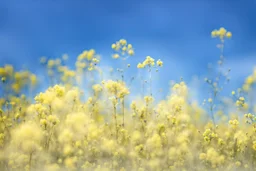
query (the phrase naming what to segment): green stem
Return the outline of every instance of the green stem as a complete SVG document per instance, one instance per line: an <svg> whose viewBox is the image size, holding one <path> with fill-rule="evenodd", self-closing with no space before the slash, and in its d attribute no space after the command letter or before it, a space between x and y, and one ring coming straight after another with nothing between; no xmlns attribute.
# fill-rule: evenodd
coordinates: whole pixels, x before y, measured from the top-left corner
<svg viewBox="0 0 256 171"><path fill-rule="evenodd" d="M125 105L124 107L125 104L124 97L122 103L123 116L123 128L124 126L124 121L125 109Z"/></svg>
<svg viewBox="0 0 256 171"><path fill-rule="evenodd" d="M114 103L114 116L115 120L116 132L116 140L118 140L118 129L117 122L116 109L116 105ZM116 99L117 101L117 98Z"/></svg>
<svg viewBox="0 0 256 171"><path fill-rule="evenodd" d="M149 65L149 69L150 79L149 77L150 81L150 95L152 98L152 78L151 67Z"/></svg>

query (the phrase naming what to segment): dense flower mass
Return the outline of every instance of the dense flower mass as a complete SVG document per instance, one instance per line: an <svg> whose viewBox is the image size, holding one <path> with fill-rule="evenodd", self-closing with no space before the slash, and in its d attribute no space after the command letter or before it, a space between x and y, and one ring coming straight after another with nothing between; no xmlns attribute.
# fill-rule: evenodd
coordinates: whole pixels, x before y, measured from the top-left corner
<svg viewBox="0 0 256 171"><path fill-rule="evenodd" d="M227 74L220 74L215 78L206 78L205 82L210 86L210 97L204 101L204 107L193 101L193 97L189 96L189 88L184 80L172 84L170 88L170 94L164 99L157 101L152 92L152 86L155 82L152 78L153 70L159 71L160 67L164 67L162 60L147 56L142 62L138 63L137 68L146 72L147 80L138 77L144 89L140 94L134 95L124 74L132 66L124 60L135 55L133 46L123 38L111 45L113 52L112 58L120 59L126 64L117 69L119 79L105 79L101 77L100 57L94 49L85 50L78 56L74 67L65 65L68 58L67 54L57 59L49 59L42 57L39 62L46 68L50 86L45 91L32 95L37 86L38 81L37 76L28 71L16 71L13 66L7 64L0 67L1 86L0 93L0 171L72 171L76 170L121 171L159 171L180 170L184 171L213 170L235 170L253 170L256 166L256 110L252 96L256 79L256 70L245 79L244 83L237 91L231 90L228 102L222 102L220 94L222 88L220 79L228 80ZM212 31L211 36L220 38L219 47L221 51L219 63L220 68L223 64L224 60L223 50L224 46L224 39L232 37L232 33L223 28ZM150 90L144 92L147 85ZM131 95L136 98L130 100Z"/></svg>

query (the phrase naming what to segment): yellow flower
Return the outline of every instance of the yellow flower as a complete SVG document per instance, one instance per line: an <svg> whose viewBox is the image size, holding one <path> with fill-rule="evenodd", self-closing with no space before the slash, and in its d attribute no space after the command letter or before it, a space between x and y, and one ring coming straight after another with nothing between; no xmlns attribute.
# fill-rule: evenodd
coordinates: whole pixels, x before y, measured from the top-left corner
<svg viewBox="0 0 256 171"><path fill-rule="evenodd" d="M253 146L253 150L255 150L256 152L256 141L254 141L253 144L252 148Z"/></svg>
<svg viewBox="0 0 256 171"><path fill-rule="evenodd" d="M154 100L152 96L145 96L144 99L146 103L149 103L153 101Z"/></svg>
<svg viewBox="0 0 256 171"><path fill-rule="evenodd" d="M87 58L89 61L92 60L92 59L95 55L95 51L96 50L93 49L89 50L87 54Z"/></svg>
<svg viewBox="0 0 256 171"><path fill-rule="evenodd" d="M127 44L129 45L127 46L128 50L132 49L132 45L131 44Z"/></svg>
<svg viewBox="0 0 256 171"><path fill-rule="evenodd" d="M135 110L136 108L136 102L134 101L133 100L130 106L132 110Z"/></svg>
<svg viewBox="0 0 256 171"><path fill-rule="evenodd" d="M116 59L120 57L119 54L116 54L112 55L113 58Z"/></svg>
<svg viewBox="0 0 256 171"><path fill-rule="evenodd" d="M93 89L95 93L98 93L102 91L102 86L99 84L95 84L94 86L93 84Z"/></svg>
<svg viewBox="0 0 256 171"><path fill-rule="evenodd" d="M0 76L6 76L7 74L7 73L4 68L0 68Z"/></svg>
<svg viewBox="0 0 256 171"><path fill-rule="evenodd" d="M122 49L122 51L126 51L127 49L128 48L124 46Z"/></svg>
<svg viewBox="0 0 256 171"><path fill-rule="evenodd" d="M78 61L82 61L80 60L86 59L88 51L86 51L86 50L82 52L77 58Z"/></svg>
<svg viewBox="0 0 256 171"><path fill-rule="evenodd" d="M6 81L6 77L2 77L1 80L3 83Z"/></svg>
<svg viewBox="0 0 256 171"><path fill-rule="evenodd" d="M222 27L219 29L220 37L224 37L227 31L226 30L224 27Z"/></svg>
<svg viewBox="0 0 256 171"><path fill-rule="evenodd" d="M157 65L161 67L163 66L163 62L159 59L157 62Z"/></svg>
<svg viewBox="0 0 256 171"><path fill-rule="evenodd" d="M207 156L206 155L205 153L200 153L199 159L201 160L205 160Z"/></svg>
<svg viewBox="0 0 256 171"><path fill-rule="evenodd" d="M32 74L30 77L31 85L34 86L37 84L37 79L36 75Z"/></svg>
<svg viewBox="0 0 256 171"><path fill-rule="evenodd" d="M53 68L55 64L55 61L53 60L49 60L47 65L49 69L50 68Z"/></svg>
<svg viewBox="0 0 256 171"><path fill-rule="evenodd" d="M143 61L143 65L146 66L154 66L155 64L155 62L153 61L155 61L152 57L148 56L147 56L145 60Z"/></svg>
<svg viewBox="0 0 256 171"><path fill-rule="evenodd" d="M75 165L74 159L72 158L66 158L64 162L66 167L70 169L74 169Z"/></svg>
<svg viewBox="0 0 256 171"><path fill-rule="evenodd" d="M45 127L47 124L47 120L45 119L41 119L40 122L41 125Z"/></svg>
<svg viewBox="0 0 256 171"><path fill-rule="evenodd" d="M5 70L8 75L12 75L14 70L13 67L14 66L9 65L5 65Z"/></svg>
<svg viewBox="0 0 256 171"><path fill-rule="evenodd" d="M227 32L226 35L227 38L231 38L232 37L232 33L231 32Z"/></svg>
<svg viewBox="0 0 256 171"><path fill-rule="evenodd" d="M248 76L245 82L245 83L249 85L253 84L254 80L252 76Z"/></svg>
<svg viewBox="0 0 256 171"><path fill-rule="evenodd" d="M94 59L93 57L92 62L97 63L99 63L99 59L95 58Z"/></svg>
<svg viewBox="0 0 256 171"><path fill-rule="evenodd" d="M234 164L238 167L242 166L241 165L241 162L239 161L238 161Z"/></svg>
<svg viewBox="0 0 256 171"><path fill-rule="evenodd" d="M122 46L126 45L127 43L128 42L124 39L122 39L119 41Z"/></svg>
<svg viewBox="0 0 256 171"><path fill-rule="evenodd" d="M20 114L18 112L15 116L15 118L16 120L20 118Z"/></svg>
<svg viewBox="0 0 256 171"><path fill-rule="evenodd" d="M15 93L19 93L21 89L21 85L17 83L15 83L11 85L12 88Z"/></svg>
<svg viewBox="0 0 256 171"><path fill-rule="evenodd" d="M144 68L144 65L141 63L140 62L137 66L137 68L142 69L140 68Z"/></svg>
<svg viewBox="0 0 256 171"><path fill-rule="evenodd" d="M128 54L131 56L135 55L134 54L134 52L131 48L129 51L128 49Z"/></svg>
<svg viewBox="0 0 256 171"><path fill-rule="evenodd" d="M218 36L218 32L219 31L215 30L211 32L211 36L213 37L217 37Z"/></svg>
<svg viewBox="0 0 256 171"><path fill-rule="evenodd" d="M244 101L245 100L244 97L240 97L239 99L240 101Z"/></svg>
<svg viewBox="0 0 256 171"><path fill-rule="evenodd" d="M114 49L116 49L116 44L112 44L111 48Z"/></svg>

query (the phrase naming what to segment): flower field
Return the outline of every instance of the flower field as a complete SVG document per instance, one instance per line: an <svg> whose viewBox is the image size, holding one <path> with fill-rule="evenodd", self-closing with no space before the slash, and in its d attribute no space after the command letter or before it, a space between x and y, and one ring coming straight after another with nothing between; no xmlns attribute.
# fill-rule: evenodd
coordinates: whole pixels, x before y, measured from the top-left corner
<svg viewBox="0 0 256 171"><path fill-rule="evenodd" d="M205 78L205 84L209 86L210 91L209 98L202 103L190 102L194 99L189 94L190 88L182 78L179 82L171 84L170 92L164 99L156 100L152 88L154 84L153 74L161 75L161 68L165 66L163 61L150 56L142 57L136 68L140 71L144 71L142 77L133 77L131 80L125 77L125 73L129 73L132 66L125 60L136 55L136 51L132 44L124 39L120 39L108 47L113 49L112 60L121 60L122 66L113 69L118 79L113 78L103 79L102 74L107 71L100 67L101 58L94 49L86 50L79 54L75 63L71 66L67 65L69 59L67 55L56 59L41 58L38 64L44 67L48 80L48 89L39 93L33 93L44 80L40 80L36 74L28 70L16 70L11 64L1 64L0 73L0 171L7 171L93 171L170 171L174 170L187 171L215 170L222 171L229 171L256 170L256 114L256 108L253 102L253 93L256 80L256 70L244 80L244 84L237 90L227 90L231 93L227 101L222 102L221 92L224 84L220 80L228 81L229 70L217 73L214 78ZM223 28L211 31L211 37L219 40L218 46L220 53L218 64L220 68L225 65L224 48L225 40L232 38L232 33ZM141 87L140 94L134 94L131 90L131 86ZM135 86L133 80L137 81Z"/></svg>

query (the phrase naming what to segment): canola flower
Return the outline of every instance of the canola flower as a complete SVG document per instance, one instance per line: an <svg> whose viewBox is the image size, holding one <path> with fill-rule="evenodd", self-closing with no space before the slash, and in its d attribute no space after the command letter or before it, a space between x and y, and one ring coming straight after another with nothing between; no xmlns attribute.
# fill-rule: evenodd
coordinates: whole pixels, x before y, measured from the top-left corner
<svg viewBox="0 0 256 171"><path fill-rule="evenodd" d="M72 69L65 65L69 55L65 54L60 58L54 59L41 58L40 63L45 67L51 82L46 90L33 95L33 101L26 92L34 90L39 82L36 75L27 70L17 71L12 65L6 64L0 68L1 87L0 108L0 171L18 171L22 170L29 171L63 171L88 170L109 171L116 170L120 171L137 170L141 171L198 170L253 170L256 166L256 110L252 95L256 78L256 70L246 78L243 84L238 90L230 90L230 103L221 108L221 104L215 103L218 96L211 96L204 102L212 108L218 104L217 110L208 110L193 102L189 94L189 88L184 80L171 85L169 95L160 101L155 100L154 94L150 93L139 98L135 98L131 101L123 100L133 94L123 76L119 80L111 79L106 80L100 77L100 57L93 48L80 53ZM113 58L126 60L131 56L135 57L134 48L126 39L121 39L110 46L114 51ZM150 87L154 82L151 77L153 69L157 70L164 66L161 59L156 60L148 55L143 62L138 63L137 69L148 71ZM220 38L222 52L224 39L232 37L232 33L223 28L212 31L212 37ZM219 80L207 78L205 80L211 87L213 93L218 93L221 89ZM125 63L126 69L132 67L129 63ZM125 70L123 68L118 70L122 75ZM84 89L84 83L89 84L88 88ZM223 54L221 53L221 66L223 63ZM216 121L212 123L211 113Z"/></svg>

